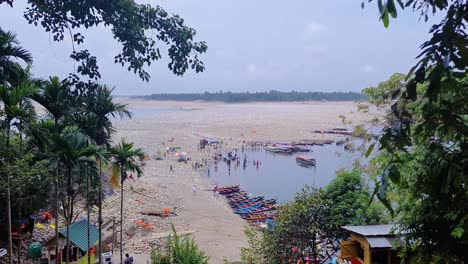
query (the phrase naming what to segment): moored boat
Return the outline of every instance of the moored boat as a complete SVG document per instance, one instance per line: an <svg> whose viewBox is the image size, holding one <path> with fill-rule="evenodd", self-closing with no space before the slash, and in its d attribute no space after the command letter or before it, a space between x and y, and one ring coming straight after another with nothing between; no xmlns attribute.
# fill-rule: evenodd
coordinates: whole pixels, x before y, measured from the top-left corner
<svg viewBox="0 0 468 264"><path fill-rule="evenodd" d="M240 201L229 201L229 203L231 206L234 205L239 205L248 204L254 202L260 201L264 199L264 197L262 196L258 197L254 197L246 200Z"/></svg>
<svg viewBox="0 0 468 264"><path fill-rule="evenodd" d="M234 187L226 189L218 190L218 193L223 195L228 194L234 193L239 191L241 189L238 187Z"/></svg>
<svg viewBox="0 0 468 264"><path fill-rule="evenodd" d="M245 208L250 206L259 205L263 206L269 204L267 205L271 205L276 204L276 199L270 199L268 200L255 202L243 205L233 205L231 206L234 210L241 209Z"/></svg>
<svg viewBox="0 0 468 264"><path fill-rule="evenodd" d="M316 160L310 157L304 156L297 156L296 158L296 162L302 165L311 166L315 166L316 164Z"/></svg>
<svg viewBox="0 0 468 264"><path fill-rule="evenodd" d="M268 213L266 214L256 214L244 215L241 217L245 220L250 221L265 221L267 219L274 219L275 215L272 213Z"/></svg>
<svg viewBox="0 0 468 264"><path fill-rule="evenodd" d="M275 153L279 151L277 147L273 146L266 146L265 149L266 151L275 152Z"/></svg>

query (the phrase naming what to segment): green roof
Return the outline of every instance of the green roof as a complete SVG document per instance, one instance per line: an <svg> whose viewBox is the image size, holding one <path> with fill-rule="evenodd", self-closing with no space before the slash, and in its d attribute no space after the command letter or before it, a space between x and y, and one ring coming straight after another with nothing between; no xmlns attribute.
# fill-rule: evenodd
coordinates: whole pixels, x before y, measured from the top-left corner
<svg viewBox="0 0 468 264"><path fill-rule="evenodd" d="M70 225L69 229L70 235L70 242L76 246L80 248L80 250L85 252L88 251L88 226L89 224L90 236L90 246L94 245L97 241L99 236L99 230L93 225L89 223L86 219L83 218ZM67 231L66 227L59 231L63 236L67 237Z"/></svg>

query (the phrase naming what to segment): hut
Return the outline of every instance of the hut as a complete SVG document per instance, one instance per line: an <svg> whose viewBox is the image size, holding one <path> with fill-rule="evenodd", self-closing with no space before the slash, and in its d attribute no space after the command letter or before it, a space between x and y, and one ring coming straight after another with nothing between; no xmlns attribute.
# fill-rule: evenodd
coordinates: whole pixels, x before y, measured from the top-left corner
<svg viewBox="0 0 468 264"><path fill-rule="evenodd" d="M87 258L88 252L91 256L91 263L95 263L95 259L93 247L98 240L99 234L99 230L85 219L81 218L69 226L70 240L71 250L70 263L83 264L88 262ZM66 249L67 229L65 227L59 231L59 239L58 244L60 251L61 262L66 262ZM55 236L52 239L45 243L44 248L48 261L47 263L55 263L55 247ZM88 248L88 227L89 229L89 242L90 248Z"/></svg>
<svg viewBox="0 0 468 264"><path fill-rule="evenodd" d="M341 242L341 250L340 259L352 261L350 263L357 264L389 264L400 263L400 260L397 256L397 252L396 245L399 240L392 232L396 226L390 224L388 225L377 225L355 226L344 226L341 228L350 233L350 239Z"/></svg>

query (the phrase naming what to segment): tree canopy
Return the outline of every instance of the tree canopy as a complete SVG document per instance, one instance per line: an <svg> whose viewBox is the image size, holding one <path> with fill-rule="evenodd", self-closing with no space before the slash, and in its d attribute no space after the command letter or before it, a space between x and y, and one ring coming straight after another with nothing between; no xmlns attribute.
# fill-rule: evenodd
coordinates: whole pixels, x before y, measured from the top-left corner
<svg viewBox="0 0 468 264"><path fill-rule="evenodd" d="M273 90L266 92L257 92L253 93L245 92L218 92L212 93L208 92L202 93L163 94L155 94L144 96L145 99L158 100L197 101L195 100L211 101L234 102L282 102L305 101L321 100L344 101L364 100L367 98L363 94L356 92L296 92L298 91L284 92Z"/></svg>
<svg viewBox="0 0 468 264"><path fill-rule="evenodd" d="M171 15L159 6L152 6L148 4L138 4L132 0L100 1L81 0L77 1L71 0L43 0L39 1L29 0L24 16L30 24L42 27L53 35L53 40L59 42L69 38L73 45L73 49L70 55L71 59L75 60L78 66L75 73L70 74L70 81L77 83L87 84L79 81L79 75L96 80L101 77L96 56L87 49L79 49L79 45L86 41L84 30L93 27L103 26L110 28L116 41L122 45L121 51L115 55L114 62L120 64L136 74L143 80L148 81L150 76L145 67L162 58L162 50L167 49L167 55L170 61L168 67L175 75L182 75L189 69L193 69L198 73L204 71L204 65L198 56L208 50L205 42L195 40L196 31L185 24L183 19L177 15ZM14 5L15 0L0 0L0 4Z"/></svg>

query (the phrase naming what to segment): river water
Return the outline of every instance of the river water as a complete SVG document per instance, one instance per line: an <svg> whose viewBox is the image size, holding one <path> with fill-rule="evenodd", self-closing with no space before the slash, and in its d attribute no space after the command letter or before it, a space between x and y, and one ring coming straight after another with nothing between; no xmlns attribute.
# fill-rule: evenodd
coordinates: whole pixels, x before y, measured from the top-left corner
<svg viewBox="0 0 468 264"><path fill-rule="evenodd" d="M334 178L337 171L344 168L348 169L351 168L355 160L361 157L359 152L352 153L344 150L343 146L338 146L334 144L319 146L315 145L311 147L313 151L308 153L295 153L288 155L269 152L263 149L237 151L237 155L240 156L240 165L235 167L234 162L229 166L226 162L219 162L216 167L212 165L207 176L214 182L220 186L240 184L243 189L255 196L264 196L268 198L277 198L279 203L283 203L294 198L294 196L305 184L317 187L324 187ZM316 159L316 167L304 167L297 164L295 159L297 155L309 156ZM244 154L247 158L247 166L243 169L243 165ZM259 162L259 167L253 164L254 160Z"/></svg>

